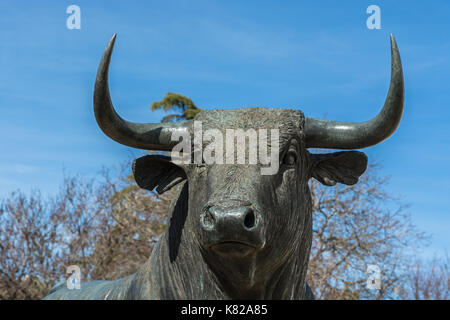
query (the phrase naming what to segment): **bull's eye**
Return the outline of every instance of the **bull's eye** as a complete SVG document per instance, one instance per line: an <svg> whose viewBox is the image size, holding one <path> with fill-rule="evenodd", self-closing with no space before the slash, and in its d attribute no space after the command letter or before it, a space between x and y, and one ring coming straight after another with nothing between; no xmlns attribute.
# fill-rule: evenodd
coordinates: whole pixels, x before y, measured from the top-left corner
<svg viewBox="0 0 450 320"><path fill-rule="evenodd" d="M296 164L297 160L297 153L294 149L290 149L285 155L283 159L283 164L288 166L292 166Z"/></svg>

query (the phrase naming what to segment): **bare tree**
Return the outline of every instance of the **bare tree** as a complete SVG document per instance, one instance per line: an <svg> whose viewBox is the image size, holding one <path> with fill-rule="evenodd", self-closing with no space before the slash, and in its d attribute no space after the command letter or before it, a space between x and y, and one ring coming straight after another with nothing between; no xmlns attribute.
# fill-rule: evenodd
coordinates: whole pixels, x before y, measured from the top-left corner
<svg viewBox="0 0 450 320"><path fill-rule="evenodd" d="M13 193L1 202L0 211L0 299L38 299L44 297L52 286L59 280L67 278L66 269L71 265L80 266L82 280L115 279L133 273L149 256L155 243L164 230L170 195L160 196L137 187L130 175L130 170L123 167L115 179L111 178L111 170L105 169L98 180L86 180L78 176L65 178L58 194L54 197L44 199L38 191L28 195L18 191Z"/></svg>
<svg viewBox="0 0 450 320"><path fill-rule="evenodd" d="M361 177L359 182L352 186L340 185L330 188L321 185L315 181L311 181L311 190L313 202L314 217L313 224L313 242L308 272L308 281L317 299L394 299L398 290L406 281L408 268L412 255L427 242L424 232L419 232L411 222L410 217L405 211L405 207L399 204L397 200L383 190L383 186L387 180L377 177L376 172L377 165L370 165L366 173ZM388 204L398 206L394 210Z"/></svg>
<svg viewBox="0 0 450 320"><path fill-rule="evenodd" d="M398 292L399 297L403 299L428 300L450 300L450 260L448 254L443 257L434 256L430 261L426 261L419 259L416 260L409 270L406 283L402 291Z"/></svg>
<svg viewBox="0 0 450 320"><path fill-rule="evenodd" d="M92 268L88 278L95 279L116 279L131 274L148 259L155 244L166 227L166 219L172 193L161 195L141 189L136 184L128 171L124 171L114 182L106 175L102 191L102 195L98 198L100 206L104 212L100 215L102 219L93 250L87 261Z"/></svg>
<svg viewBox="0 0 450 320"><path fill-rule="evenodd" d="M0 299L33 299L40 298L43 292L48 290L52 282L58 278L61 272L58 262L61 258L58 246L61 238L58 232L58 218L52 208L52 204L48 201L43 200L41 194L35 191L31 195L27 196L17 190L1 203L0 212Z"/></svg>

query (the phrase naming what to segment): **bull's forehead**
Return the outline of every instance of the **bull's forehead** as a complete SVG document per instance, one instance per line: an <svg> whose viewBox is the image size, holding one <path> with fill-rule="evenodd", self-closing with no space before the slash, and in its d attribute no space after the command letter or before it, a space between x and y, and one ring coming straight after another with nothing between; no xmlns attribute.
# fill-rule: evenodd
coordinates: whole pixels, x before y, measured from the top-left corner
<svg viewBox="0 0 450 320"><path fill-rule="evenodd" d="M280 139L296 134L302 137L305 120L303 113L299 110L260 108L245 108L241 109L203 110L195 117L195 121L201 121L204 130L209 129L218 129L222 131L229 129L241 129L245 130L252 129L278 129L280 133Z"/></svg>

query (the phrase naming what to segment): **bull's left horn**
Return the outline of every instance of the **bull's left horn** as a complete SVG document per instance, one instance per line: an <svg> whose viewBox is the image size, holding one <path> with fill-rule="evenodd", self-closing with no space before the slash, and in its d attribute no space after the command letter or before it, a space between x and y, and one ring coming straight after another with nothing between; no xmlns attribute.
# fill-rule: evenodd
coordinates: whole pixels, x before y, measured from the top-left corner
<svg viewBox="0 0 450 320"><path fill-rule="evenodd" d="M391 79L390 86L384 106L378 115L374 118L368 121L360 123L330 121L310 118L306 118L305 129L305 141L306 147L344 149L355 149L368 147L377 144L389 137L397 128L402 116L404 105L404 87L402 67L398 48L394 38L391 34Z"/></svg>
<svg viewBox="0 0 450 320"><path fill-rule="evenodd" d="M110 96L108 84L108 71L112 52L117 34L114 34L107 46L101 60L98 70L95 84L94 95L94 112L98 125L107 136L120 143L131 147L148 150L171 150L179 141L171 141L172 133L175 131L188 129L191 121L186 121L171 123L143 123L132 123L121 118L115 111Z"/></svg>

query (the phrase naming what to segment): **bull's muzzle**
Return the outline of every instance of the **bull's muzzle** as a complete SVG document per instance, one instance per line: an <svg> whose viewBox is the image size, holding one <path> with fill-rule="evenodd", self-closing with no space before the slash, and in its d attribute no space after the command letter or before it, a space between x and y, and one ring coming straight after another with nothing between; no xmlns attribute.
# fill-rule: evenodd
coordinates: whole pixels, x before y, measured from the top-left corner
<svg viewBox="0 0 450 320"><path fill-rule="evenodd" d="M207 247L220 254L224 254L245 255L262 248L265 242L263 228L263 223L261 214L250 205L244 206L233 206L229 207L217 206L208 207L200 216L200 227L204 230L207 241Z"/></svg>

